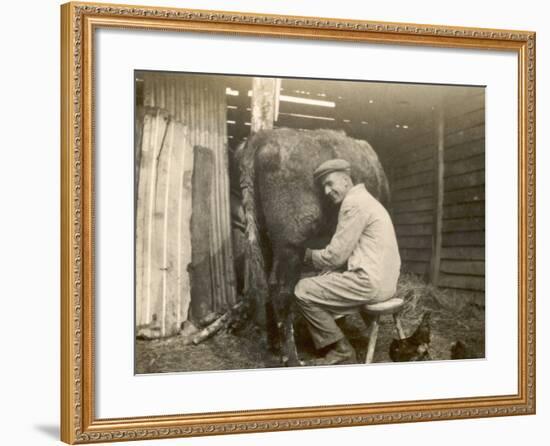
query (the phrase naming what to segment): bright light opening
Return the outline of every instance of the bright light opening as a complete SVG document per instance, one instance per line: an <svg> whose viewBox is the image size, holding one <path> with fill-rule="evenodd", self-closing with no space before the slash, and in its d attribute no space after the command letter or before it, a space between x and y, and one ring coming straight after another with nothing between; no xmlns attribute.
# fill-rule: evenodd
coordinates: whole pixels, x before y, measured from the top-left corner
<svg viewBox="0 0 550 446"><path fill-rule="evenodd" d="M303 104L320 106L324 107L333 108L335 107L335 103L331 101L320 100L290 96L284 95L280 95L279 98L281 102L287 102Z"/></svg>
<svg viewBox="0 0 550 446"><path fill-rule="evenodd" d="M335 119L334 118L318 116L307 115L303 114L291 113L279 113L279 115L303 118L318 120L331 121L335 121Z"/></svg>

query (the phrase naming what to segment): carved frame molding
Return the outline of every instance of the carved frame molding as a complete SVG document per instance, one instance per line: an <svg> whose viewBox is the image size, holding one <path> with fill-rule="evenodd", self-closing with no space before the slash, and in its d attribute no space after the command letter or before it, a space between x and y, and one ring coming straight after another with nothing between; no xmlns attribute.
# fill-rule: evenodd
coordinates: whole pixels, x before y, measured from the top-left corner
<svg viewBox="0 0 550 446"><path fill-rule="evenodd" d="M63 441L71 444L301 429L531 414L535 414L535 32L517 31L301 17L99 4L69 3L62 6L62 50L61 54L62 76L61 218L62 224L61 263L62 343L62 412L61 435ZM514 395L378 404L368 404L163 416L101 420L94 418L93 345L94 290L93 285L94 228L93 173L93 32L98 27L134 28L296 38L365 41L369 42L511 51L517 53L519 69L519 136L518 143L519 165L519 263L518 296L519 317L518 394Z"/></svg>

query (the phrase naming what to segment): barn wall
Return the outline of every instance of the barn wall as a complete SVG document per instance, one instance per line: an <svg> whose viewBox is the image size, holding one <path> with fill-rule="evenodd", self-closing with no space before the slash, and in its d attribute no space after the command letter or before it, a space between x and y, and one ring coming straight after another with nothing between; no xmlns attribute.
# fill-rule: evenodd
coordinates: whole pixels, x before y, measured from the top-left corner
<svg viewBox="0 0 550 446"><path fill-rule="evenodd" d="M402 270L423 275L427 275L429 271L432 252L433 214L435 201L434 196L434 166L435 136L431 132L419 136L403 147L400 156L395 158L390 169L392 200L391 210L399 245L402 262Z"/></svg>
<svg viewBox="0 0 550 446"><path fill-rule="evenodd" d="M485 120L484 95L482 91L474 90L475 94L470 95L457 103L447 103L445 124L444 181L444 196L442 246L439 286L469 290L473 292L483 292L485 287Z"/></svg>
<svg viewBox="0 0 550 446"><path fill-rule="evenodd" d="M229 208L229 187L227 154L226 101L225 86L203 76L161 74L145 72L143 76L143 97L144 105L164 109L178 121L184 124L188 130L189 144L193 147L199 146L209 149L213 156L212 181L210 199L210 230L209 243L210 247L211 295L192 295L193 300L200 300L200 306L193 305L193 309L200 308L200 312L194 311L194 317L198 318L211 311L222 311L236 302L235 279L231 241L230 213Z"/></svg>
<svg viewBox="0 0 550 446"><path fill-rule="evenodd" d="M483 294L485 281L485 127L484 91L475 89L469 95L461 95L461 99L447 98L444 107L444 128L443 201L441 245L441 255L437 285L444 288L466 290L475 296ZM437 136L436 131L437 115L434 110L433 128L415 137L398 149L387 169L391 178L392 198L391 210L399 243L404 271L418 273L429 279L433 253L434 219L436 196L436 154Z"/></svg>

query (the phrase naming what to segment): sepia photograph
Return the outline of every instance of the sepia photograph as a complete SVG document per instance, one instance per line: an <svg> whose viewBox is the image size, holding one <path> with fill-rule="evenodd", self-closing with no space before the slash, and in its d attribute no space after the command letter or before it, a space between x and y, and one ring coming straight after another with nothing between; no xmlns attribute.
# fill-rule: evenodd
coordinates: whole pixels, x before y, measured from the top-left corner
<svg viewBox="0 0 550 446"><path fill-rule="evenodd" d="M134 72L134 190L135 340L134 373L145 374L314 366L483 359L485 353L485 86L405 83L379 81L267 77L139 70Z"/></svg>

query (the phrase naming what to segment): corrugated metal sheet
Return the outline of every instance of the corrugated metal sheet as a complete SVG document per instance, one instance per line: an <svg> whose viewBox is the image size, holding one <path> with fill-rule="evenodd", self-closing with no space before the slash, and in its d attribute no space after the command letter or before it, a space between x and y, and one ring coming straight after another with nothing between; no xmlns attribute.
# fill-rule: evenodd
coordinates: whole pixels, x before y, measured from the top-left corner
<svg viewBox="0 0 550 446"><path fill-rule="evenodd" d="M229 202L229 190L226 118L226 102L225 87L218 82L214 82L203 76L144 73L144 102L146 106L157 107L165 109L189 129L188 137L191 146L203 146L213 151L214 173L210 206L212 210L211 217L210 257L212 276L212 296L204 296L203 299L211 299L211 310L221 311L236 302L235 279L232 250Z"/></svg>
<svg viewBox="0 0 550 446"><path fill-rule="evenodd" d="M178 332L182 323L187 317L190 300L190 282L187 268L191 261L192 253L190 231L191 205L191 175L193 168L193 149L189 142L185 126L173 120L167 113L157 109L150 109L137 115L142 117L141 128L141 138L139 164L139 179L137 186L136 223L136 322L138 326L148 325L155 328L157 336L168 336Z"/></svg>

